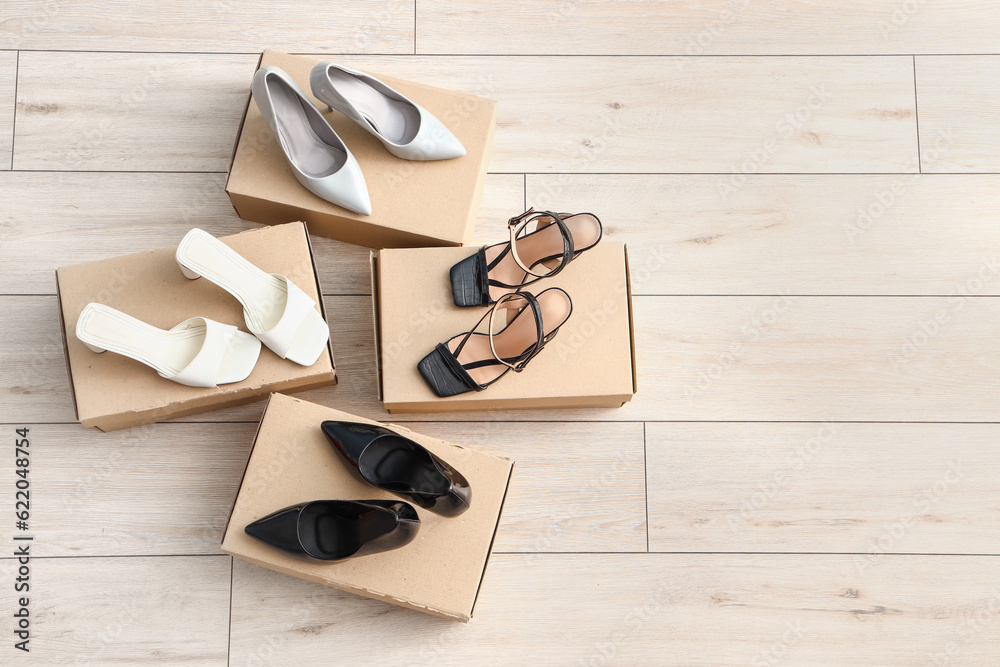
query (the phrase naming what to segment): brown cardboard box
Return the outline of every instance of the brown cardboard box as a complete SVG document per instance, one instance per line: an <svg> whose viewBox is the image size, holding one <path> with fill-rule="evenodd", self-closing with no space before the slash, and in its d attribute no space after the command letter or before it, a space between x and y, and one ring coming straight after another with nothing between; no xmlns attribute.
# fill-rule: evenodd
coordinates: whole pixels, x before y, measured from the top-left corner
<svg viewBox="0 0 1000 667"><path fill-rule="evenodd" d="M466 147L467 155L457 159L423 162L402 160L389 153L378 139L338 112L331 112L310 93L309 73L318 60L265 50L257 67L271 65L285 70L324 115L358 161L366 180L373 209L372 216L359 215L323 200L301 186L292 173L285 156L251 99L238 133L226 189L240 218L270 224L304 219L312 233L374 248L395 247L452 246L468 243L475 223L491 151L496 115L495 101L372 73L376 77L416 102L440 119Z"/></svg>
<svg viewBox="0 0 1000 667"><path fill-rule="evenodd" d="M573 314L552 341L521 373L511 372L485 390L439 399L426 384L417 369L418 362L438 344L467 331L487 312L487 308L457 308L453 303L449 279L449 268L475 251L466 248L390 249L371 254L380 396L389 412L442 412L505 409L603 407L622 407L636 392L634 342L627 250L623 244L604 241L578 258L557 275L528 287L533 294L550 287L563 287L573 300Z"/></svg>
<svg viewBox="0 0 1000 667"><path fill-rule="evenodd" d="M319 426L325 419L378 423L280 394L273 394L264 413L222 542L222 550L230 555L279 572L442 617L464 621L471 618L499 522L513 467L513 461L412 432L397 425L384 425L417 442L459 470L468 479L472 492L470 509L456 517L443 517L417 507L421 525L414 541L396 550L330 563L295 556L259 542L245 533L244 526L277 510L302 502L323 499L399 499L352 477Z"/></svg>
<svg viewBox="0 0 1000 667"><path fill-rule="evenodd" d="M336 384L336 378L331 345L310 368L281 359L264 346L252 374L244 381L211 388L188 387L160 377L154 370L137 361L109 352L94 354L75 337L75 328L82 309L90 302L100 302L162 329L168 329L191 317L202 316L246 330L242 308L233 296L205 279L189 281L182 274L174 259L176 246L61 268L56 273L65 348L78 419L82 424L108 431L179 417L252 401L275 390L296 391ZM305 224L300 222L253 230L220 239L264 271L285 275L316 301L325 315Z"/></svg>

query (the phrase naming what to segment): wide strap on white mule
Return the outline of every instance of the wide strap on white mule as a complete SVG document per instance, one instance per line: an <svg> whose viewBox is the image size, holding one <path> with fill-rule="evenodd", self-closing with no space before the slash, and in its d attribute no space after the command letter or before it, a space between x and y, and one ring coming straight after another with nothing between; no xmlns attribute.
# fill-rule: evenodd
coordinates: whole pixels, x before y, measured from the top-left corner
<svg viewBox="0 0 1000 667"><path fill-rule="evenodd" d="M350 118L379 139L392 154L406 160L439 160L465 156L466 149L444 124L432 114L403 95L374 77L332 62L321 62L313 68L310 78L311 89L315 97Z"/></svg>
<svg viewBox="0 0 1000 667"><path fill-rule="evenodd" d="M316 302L285 276L266 273L220 241L203 230L195 228L188 232L177 248L176 259L185 276L192 280L202 276L232 294L243 306L247 328L280 357L309 367L318 360L329 340L329 327L317 309Z"/></svg>
<svg viewBox="0 0 1000 667"><path fill-rule="evenodd" d="M209 387L246 380L257 362L261 347L260 341L235 327L201 317L190 318L169 330L160 329L108 306L92 302L83 309L76 326L76 337L95 353L111 351L143 363L157 371L160 376L181 384L194 387Z"/></svg>
<svg viewBox="0 0 1000 667"><path fill-rule="evenodd" d="M371 215L372 207L365 180L357 160L319 111L305 95L290 76L280 68L265 66L257 71L252 82L252 96L266 123L278 141L297 180L310 191L326 200L362 215Z"/></svg>

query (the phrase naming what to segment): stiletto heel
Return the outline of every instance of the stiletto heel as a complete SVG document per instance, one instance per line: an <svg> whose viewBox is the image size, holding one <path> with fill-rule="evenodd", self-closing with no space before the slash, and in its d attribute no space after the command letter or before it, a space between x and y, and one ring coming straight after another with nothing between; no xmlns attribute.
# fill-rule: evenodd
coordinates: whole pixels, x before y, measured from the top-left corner
<svg viewBox="0 0 1000 667"><path fill-rule="evenodd" d="M259 355L261 344L256 338L231 326L200 317L192 318L167 331L157 328L103 304L91 303L84 308L76 324L75 336L96 354L108 350L140 362L156 370L160 376L188 386L209 387L245 380L253 370Z"/></svg>
<svg viewBox="0 0 1000 667"><path fill-rule="evenodd" d="M400 548L413 540L419 529L420 521L414 508L405 502L390 500L317 500L284 508L253 522L245 527L245 532L252 537L284 551L325 561L339 561Z"/></svg>
<svg viewBox="0 0 1000 667"><path fill-rule="evenodd" d="M195 280L201 277L198 273L194 271L189 269L178 262L178 265L181 271L185 278L189 280Z"/></svg>
<svg viewBox="0 0 1000 667"><path fill-rule="evenodd" d="M414 441L384 427L365 423L332 421L326 421L321 424L323 431L349 470L362 481L405 498L423 508L444 516L456 516L466 511L471 503L471 489L465 477L451 466Z"/></svg>
<svg viewBox="0 0 1000 667"><path fill-rule="evenodd" d="M440 397L448 397L472 391L482 391L511 371L519 374L556 334L572 313L572 300L566 292L559 288L550 288L534 296L527 292L516 292L502 296L471 330L440 344L418 363L418 370L434 393ZM512 316L508 313L506 326L494 334L494 319L498 310L512 310L511 304L519 311ZM488 325L485 332L476 331L488 318Z"/></svg>
<svg viewBox="0 0 1000 667"><path fill-rule="evenodd" d="M439 160L465 156L466 150L459 140L432 114L403 95L372 76L331 62L321 62L313 68L310 78L311 89L315 97L328 105L329 110L338 110L380 140L393 155L406 160Z"/></svg>
<svg viewBox="0 0 1000 667"><path fill-rule="evenodd" d="M510 240L501 243L482 247L478 252L453 266L450 275L454 304L460 307L484 306L496 303L503 295L512 293L544 278L554 276L564 269L572 260L599 242L603 232L600 220L591 213L568 214L529 210L509 220ZM533 223L536 229L528 233L528 226Z"/></svg>

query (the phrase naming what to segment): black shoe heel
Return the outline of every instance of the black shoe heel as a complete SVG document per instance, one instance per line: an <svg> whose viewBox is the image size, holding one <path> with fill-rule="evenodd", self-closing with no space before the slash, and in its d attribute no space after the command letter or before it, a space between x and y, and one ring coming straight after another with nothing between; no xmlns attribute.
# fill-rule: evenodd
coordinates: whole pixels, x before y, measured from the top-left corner
<svg viewBox="0 0 1000 667"><path fill-rule="evenodd" d="M400 496L420 507L444 516L456 516L466 511L471 503L471 489L468 482L461 473L414 441L381 426L352 422L326 421L321 425L323 431L351 472L362 481Z"/></svg>
<svg viewBox="0 0 1000 667"><path fill-rule="evenodd" d="M246 526L244 531L252 537L281 550L325 561L338 561L400 548L413 540L419 530L420 522L415 509L405 502L381 500L318 500L281 509Z"/></svg>

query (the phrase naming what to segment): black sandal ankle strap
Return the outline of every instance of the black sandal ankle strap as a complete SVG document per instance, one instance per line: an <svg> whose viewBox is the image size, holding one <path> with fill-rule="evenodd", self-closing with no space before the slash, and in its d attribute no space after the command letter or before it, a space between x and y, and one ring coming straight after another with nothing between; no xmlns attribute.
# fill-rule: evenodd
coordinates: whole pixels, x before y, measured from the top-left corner
<svg viewBox="0 0 1000 667"><path fill-rule="evenodd" d="M468 368L475 368L483 365L497 363L504 365L515 372L520 373L531 359L539 353L556 332L549 336L545 336L540 306L535 296L527 292L515 292L502 296L468 333L467 332L452 354L456 359L468 341L477 331L485 320L489 319L487 334L490 345L490 349L494 359L478 361ZM498 310L508 310L503 304L516 299L524 300L527 304L520 309L531 308L536 327L536 342L531 348L516 357L514 364L500 357L495 349L493 328L495 315ZM468 369L463 367L462 371L466 374Z"/></svg>

